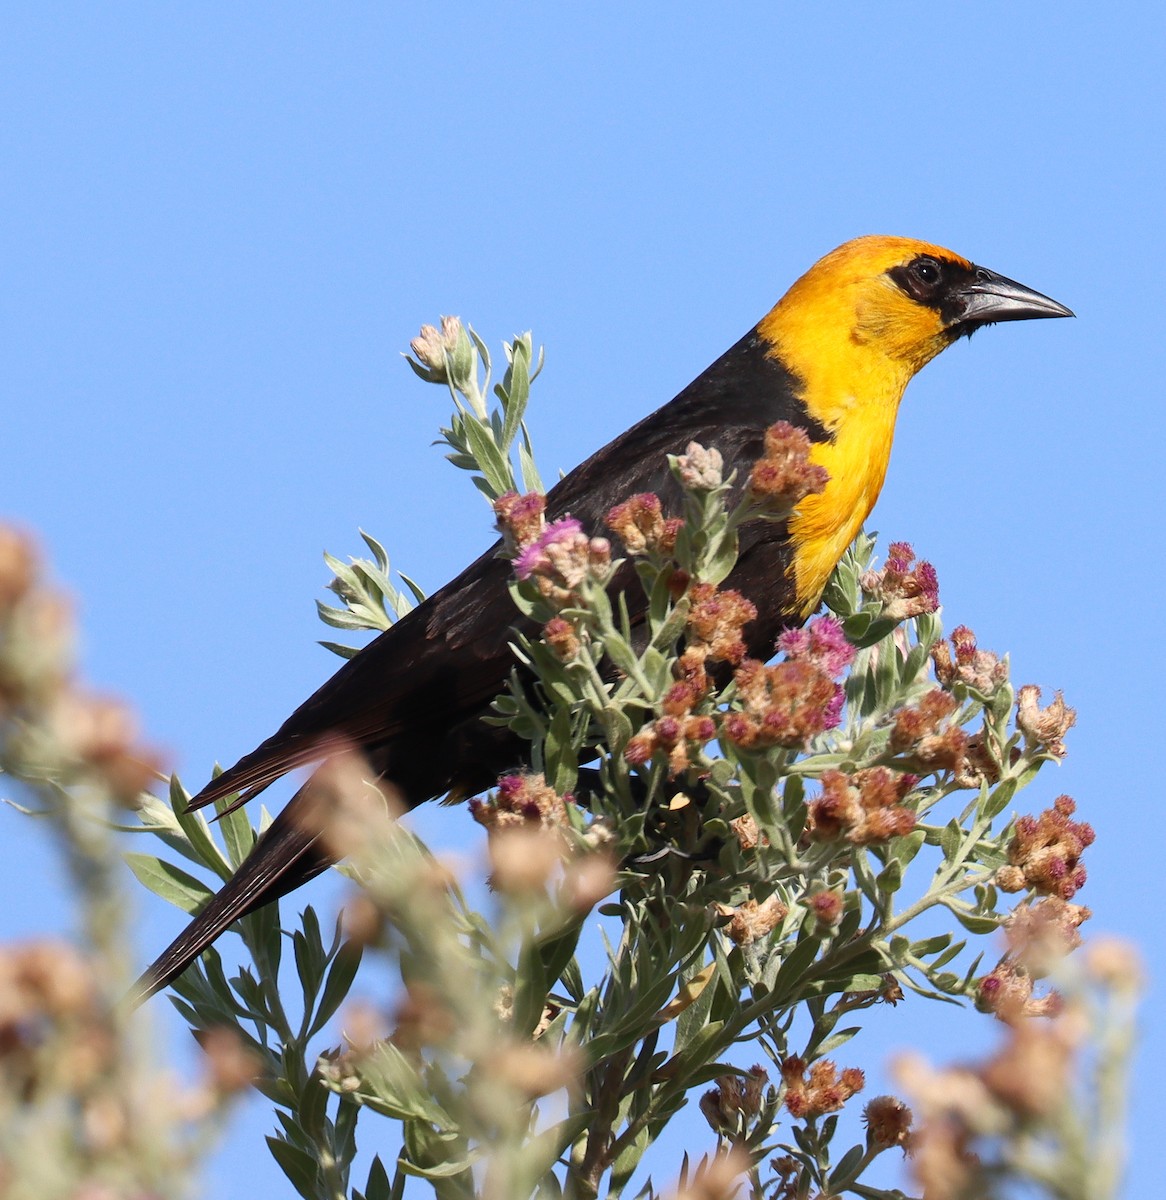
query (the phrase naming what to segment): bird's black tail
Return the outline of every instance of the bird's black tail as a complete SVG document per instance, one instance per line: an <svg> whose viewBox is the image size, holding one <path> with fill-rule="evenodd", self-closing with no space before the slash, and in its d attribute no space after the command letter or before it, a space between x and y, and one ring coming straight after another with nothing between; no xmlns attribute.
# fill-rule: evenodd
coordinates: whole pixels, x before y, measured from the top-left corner
<svg viewBox="0 0 1166 1200"><path fill-rule="evenodd" d="M318 825L304 818L308 806L301 789L260 838L251 853L233 876L136 982L127 1000L134 1006L141 1004L176 978L235 921L287 894L327 868L335 860L321 847Z"/></svg>

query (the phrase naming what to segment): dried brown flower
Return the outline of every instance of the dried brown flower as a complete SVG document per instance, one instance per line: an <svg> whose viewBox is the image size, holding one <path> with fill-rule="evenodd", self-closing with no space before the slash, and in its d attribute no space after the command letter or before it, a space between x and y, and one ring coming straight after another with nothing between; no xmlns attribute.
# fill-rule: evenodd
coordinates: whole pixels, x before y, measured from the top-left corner
<svg viewBox="0 0 1166 1200"><path fill-rule="evenodd" d="M807 1069L806 1061L798 1056L791 1056L782 1061L781 1070L785 1090L783 1099L787 1110L796 1119L808 1119L840 1110L848 1099L861 1090L866 1082L863 1072L856 1068L846 1068L839 1074L835 1063L828 1059L820 1059Z"/></svg>
<svg viewBox="0 0 1166 1200"><path fill-rule="evenodd" d="M562 796L549 785L541 773L528 773L504 776L498 780L498 787L489 800L472 799L469 806L473 818L492 832L505 829L522 828L560 829L567 824L567 804L571 798Z"/></svg>
<svg viewBox="0 0 1166 1200"><path fill-rule="evenodd" d="M1009 865L997 871L996 882L1001 889L1008 892L1031 888L1039 893L1070 901L1085 881L1086 871L1080 860L1084 851L1094 840L1094 831L1089 824L1072 820L1077 805L1069 796L1063 795L1055 799L1053 807L1035 816L1018 817L1009 851Z"/></svg>
<svg viewBox="0 0 1166 1200"><path fill-rule="evenodd" d="M333 753L328 755L304 788L304 802L296 812L302 827L320 835L330 854L337 859L371 854L393 836L397 819L406 810L394 786L379 778L359 752L337 744Z"/></svg>
<svg viewBox="0 0 1166 1200"><path fill-rule="evenodd" d="M906 755L922 769L929 771L946 770L958 772L962 769L967 750L968 736L957 725L943 725L959 705L947 691L937 688L925 694L916 705L903 708L896 713L889 741L890 748L894 753Z"/></svg>
<svg viewBox="0 0 1166 1200"><path fill-rule="evenodd" d="M717 1077L714 1088L703 1094L700 1101L701 1112L715 1132L726 1134L734 1134L760 1112L765 1087L768 1082L768 1073L761 1065L754 1065L743 1075L729 1074Z"/></svg>
<svg viewBox="0 0 1166 1200"><path fill-rule="evenodd" d="M815 915L820 926L826 929L834 928L840 923L844 911L845 897L841 892L828 889L821 889L810 894L806 901L806 905Z"/></svg>
<svg viewBox="0 0 1166 1200"><path fill-rule="evenodd" d="M614 890L617 879L617 864L607 853L600 852L586 855L571 862L564 872L564 893L569 904L578 912L587 912Z"/></svg>
<svg viewBox="0 0 1166 1200"><path fill-rule="evenodd" d="M393 1029L390 1039L395 1046L406 1052L416 1052L426 1047L439 1046L447 1043L458 1029L458 1019L438 989L421 981L410 981L406 986L406 994L399 1002L393 1014Z"/></svg>
<svg viewBox="0 0 1166 1200"><path fill-rule="evenodd" d="M562 661L569 662L577 657L580 647L580 639L573 624L561 616L556 616L543 626L543 639Z"/></svg>
<svg viewBox="0 0 1166 1200"><path fill-rule="evenodd" d="M521 495L511 490L498 497L493 504L498 528L503 535L506 552L515 557L519 552L537 541L546 527L545 517L546 497L540 492L531 492Z"/></svg>
<svg viewBox="0 0 1166 1200"><path fill-rule="evenodd" d="M678 534L684 523L680 518L665 518L660 499L655 493L640 493L612 508L606 516L606 524L621 540L628 553L634 556L651 553L667 556L674 551Z"/></svg>
<svg viewBox="0 0 1166 1200"><path fill-rule="evenodd" d="M703 665L705 659L727 662L735 665L741 662L745 653L742 632L744 625L756 618L758 609L734 589L721 589L709 583L698 583L689 588L690 608L687 620L687 644L685 658L693 657Z"/></svg>
<svg viewBox="0 0 1166 1200"><path fill-rule="evenodd" d="M934 612L939 608L938 581L934 568L926 560L916 563L913 548L906 542L895 542L888 546L887 559L883 568L877 571L868 571L861 579L862 590L871 598L882 602L884 615L895 620L902 620Z"/></svg>
<svg viewBox="0 0 1166 1200"><path fill-rule="evenodd" d="M1062 958L1081 944L1080 925L1091 916L1089 908L1066 901L1058 896L1048 895L1034 902L1021 903L1006 919L1004 925L1010 955L1022 963L1026 971L1036 979L1048 975Z"/></svg>
<svg viewBox="0 0 1166 1200"><path fill-rule="evenodd" d="M491 1079L502 1081L529 1100L566 1088L574 1087L586 1065L582 1052L575 1046L566 1045L557 1049L524 1041L506 1041L480 1061L481 1066Z"/></svg>
<svg viewBox="0 0 1166 1200"><path fill-rule="evenodd" d="M772 746L803 747L811 738L838 725L843 699L842 690L826 672L809 661L791 660L768 666L758 660L746 659L735 672L738 696L742 704L742 711L729 713L723 718L722 731L727 738L742 748L760 749Z"/></svg>
<svg viewBox="0 0 1166 1200"><path fill-rule="evenodd" d="M825 771L821 777L822 795L809 803L809 835L817 841L842 837L854 844L872 844L909 833L915 827L915 813L899 803L917 782L917 777L883 768L871 768L848 776L837 770Z"/></svg>
<svg viewBox="0 0 1166 1200"><path fill-rule="evenodd" d="M685 453L677 458L677 466L681 482L686 489L710 491L720 486L723 480L723 457L715 448L706 449L694 440L687 445Z"/></svg>
<svg viewBox="0 0 1166 1200"><path fill-rule="evenodd" d="M429 377L436 382L444 381L447 377L446 353L452 354L457 347L462 328L459 318L455 316L442 316L441 321L441 330L430 324L422 325L418 336L410 341L410 348L418 361L429 370Z"/></svg>
<svg viewBox="0 0 1166 1200"><path fill-rule="evenodd" d="M933 649L931 654L936 676L946 689L958 682L985 695L992 695L1008 678L1008 664L992 652L978 649L974 633L965 626L958 626L951 632L950 641L940 640Z"/></svg>
<svg viewBox="0 0 1166 1200"><path fill-rule="evenodd" d="M909 1145L913 1118L912 1110L901 1100L891 1095L881 1095L868 1102L863 1110L863 1121L867 1129L868 1143L885 1150L898 1145L906 1151Z"/></svg>
<svg viewBox="0 0 1166 1200"><path fill-rule="evenodd" d="M763 456L755 463L749 479L749 489L752 496L777 512L789 512L807 495L824 492L830 476L824 468L811 462L812 443L804 430L785 421L779 421L766 430Z"/></svg>
<svg viewBox="0 0 1166 1200"><path fill-rule="evenodd" d="M788 916L789 908L774 894L759 902L753 899L747 900L737 907L721 904L717 906L718 912L729 919L723 931L735 944L746 945L769 935Z"/></svg>
<svg viewBox="0 0 1166 1200"><path fill-rule="evenodd" d="M1018 691L1016 721L1017 727L1024 735L1029 746L1058 759L1063 758L1066 752L1063 737L1076 721L1076 711L1065 705L1061 691L1056 692L1053 702L1044 709L1039 708L1040 688L1034 685L1025 685Z"/></svg>

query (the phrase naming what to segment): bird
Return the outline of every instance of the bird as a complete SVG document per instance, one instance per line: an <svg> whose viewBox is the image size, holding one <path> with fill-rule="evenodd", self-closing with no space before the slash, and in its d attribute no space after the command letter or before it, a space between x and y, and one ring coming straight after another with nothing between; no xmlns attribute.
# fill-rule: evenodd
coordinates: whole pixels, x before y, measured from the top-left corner
<svg viewBox="0 0 1166 1200"><path fill-rule="evenodd" d="M655 492L666 514L678 514L683 496L666 460L693 442L720 450L727 470L737 467L736 501L771 425L785 420L809 436L811 462L826 469L825 490L805 497L785 521L755 520L741 527L739 560L725 582L755 604L758 615L743 631L748 655L768 660L782 631L800 625L815 611L831 572L866 520L884 484L901 397L912 376L948 346L986 325L1017 320L1072 317L1072 310L1046 296L935 244L904 237L866 236L846 242L817 261L758 323L681 392L567 473L546 495L546 519L576 518L585 529L598 530L611 508L636 493ZM188 804L192 811L238 793L242 804L294 769L313 765L338 741L358 748L378 777L389 783L408 808L434 798L460 799L488 790L504 772L522 766L525 743L507 729L483 721L514 667L514 629L537 635L537 626L521 617L507 590L513 567L496 544L353 656L260 745L206 785ZM139 1003L174 980L236 920L304 885L334 862L311 823L303 819L310 783L292 797L232 877L140 978L132 994ZM622 592L632 622L642 619L646 601L627 562L613 577L608 590Z"/></svg>

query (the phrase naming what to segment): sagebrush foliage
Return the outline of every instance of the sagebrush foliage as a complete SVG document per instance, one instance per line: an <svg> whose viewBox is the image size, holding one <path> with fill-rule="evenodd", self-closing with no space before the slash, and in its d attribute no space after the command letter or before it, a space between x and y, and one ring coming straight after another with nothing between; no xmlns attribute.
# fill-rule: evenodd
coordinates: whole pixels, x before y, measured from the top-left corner
<svg viewBox="0 0 1166 1200"><path fill-rule="evenodd" d="M648 497L633 497L609 518L635 563L649 606L639 629L605 588L613 569L608 531L541 521L539 477L524 420L535 356L529 334L506 346L507 373L488 404L489 355L479 337L449 319L413 344L418 376L449 388L456 409L441 438L495 509L515 563L515 610L537 621L542 636L515 635L515 671L493 714L530 742L529 770L504 779L472 812L488 828L493 889L477 907L455 874L391 817L392 787L369 784L356 762L341 764L330 784L339 840L363 893L327 938L310 907L292 929L274 907L239 922L247 964L229 980L215 949L175 984L175 1003L194 1029L236 1028L265 1066L260 1082L280 1121L270 1148L301 1196L383 1199L430 1188L438 1197L617 1196L632 1183L650 1197L681 1168L645 1156L672 1120L685 1121L689 1145L735 1153L683 1171L682 1188L725 1187L727 1160L753 1196L888 1195L862 1178L874 1158L908 1139L886 1134L893 1105L869 1110L866 1141L842 1146L838 1114L864 1083L854 1063L864 1009L900 999L978 1002L1012 1021L1041 1006L1033 961L1012 953L985 972L986 938L1008 922L999 877L1068 949L1085 911L1072 904L1088 827L1062 821L1057 863L1026 874L1012 810L1019 792L1062 748L1072 710L1019 709L1006 662L978 648L966 629L943 641L933 572L897 543L875 571L873 539L861 535L836 570L824 597L828 616L782 640L776 663L743 661L732 634L749 615L722 585L736 560L736 532L745 520L780 520L790 509L772 472L732 510L715 446L692 448L672 465L687 494L682 523L664 521ZM382 630L422 596L411 581L396 589L382 544L363 533L374 560L328 561L343 608L320 607L329 625ZM141 824L185 859L224 879L252 847L256 834L241 811L221 819L222 851L202 816L183 813L185 794L175 780L170 805L146 803ZM133 867L144 884L190 912L210 893L170 857L134 855ZM369 956L387 963L399 982L393 1002L346 1004ZM350 1176L360 1133L381 1148L358 1188ZM920 917L950 913L952 932L920 935ZM298 988L278 976L284 946L291 945ZM777 430L773 443L797 467L796 438Z"/></svg>

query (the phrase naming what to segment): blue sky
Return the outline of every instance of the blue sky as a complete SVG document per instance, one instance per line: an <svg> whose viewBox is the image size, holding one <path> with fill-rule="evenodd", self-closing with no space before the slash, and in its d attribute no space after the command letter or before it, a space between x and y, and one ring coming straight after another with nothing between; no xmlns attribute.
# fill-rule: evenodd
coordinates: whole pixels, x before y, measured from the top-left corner
<svg viewBox="0 0 1166 1200"><path fill-rule="evenodd" d="M552 5L50 4L9 8L0 45L0 339L4 464L0 511L36 530L82 612L86 677L135 701L148 731L192 786L254 745L335 668L312 605L327 577L320 551L359 554L358 525L382 538L396 565L434 589L488 543L486 506L430 444L447 412L439 391L416 384L398 356L420 324L448 311L472 321L491 344L529 327L548 352L530 420L545 477L570 466L674 393L754 323L817 256L856 233L900 233L934 240L1068 303L1079 320L998 327L948 351L909 388L875 529L910 541L938 567L947 624L971 624L985 646L1012 653L1016 680L1062 689L1080 714L1066 763L1026 794L1033 809L1069 790L1098 830L1086 893L1095 929L1126 932L1157 958L1158 688L1165 664L1155 622L1161 596L1164 104L1162 7L1065 3L852 5ZM6 937L68 919L32 827L0 813L9 860L1 893ZM257 1140L268 1120L256 1111L211 1167L207 1195L282 1194L282 1178ZM1148 1087L1166 1066L1158 995L1148 1000L1130 1195L1149 1194L1160 1140ZM142 959L176 928L177 919L144 898L139 916ZM976 1037L971 1016L937 1038L934 1053ZM425 827L456 843L465 825L443 812Z"/></svg>

